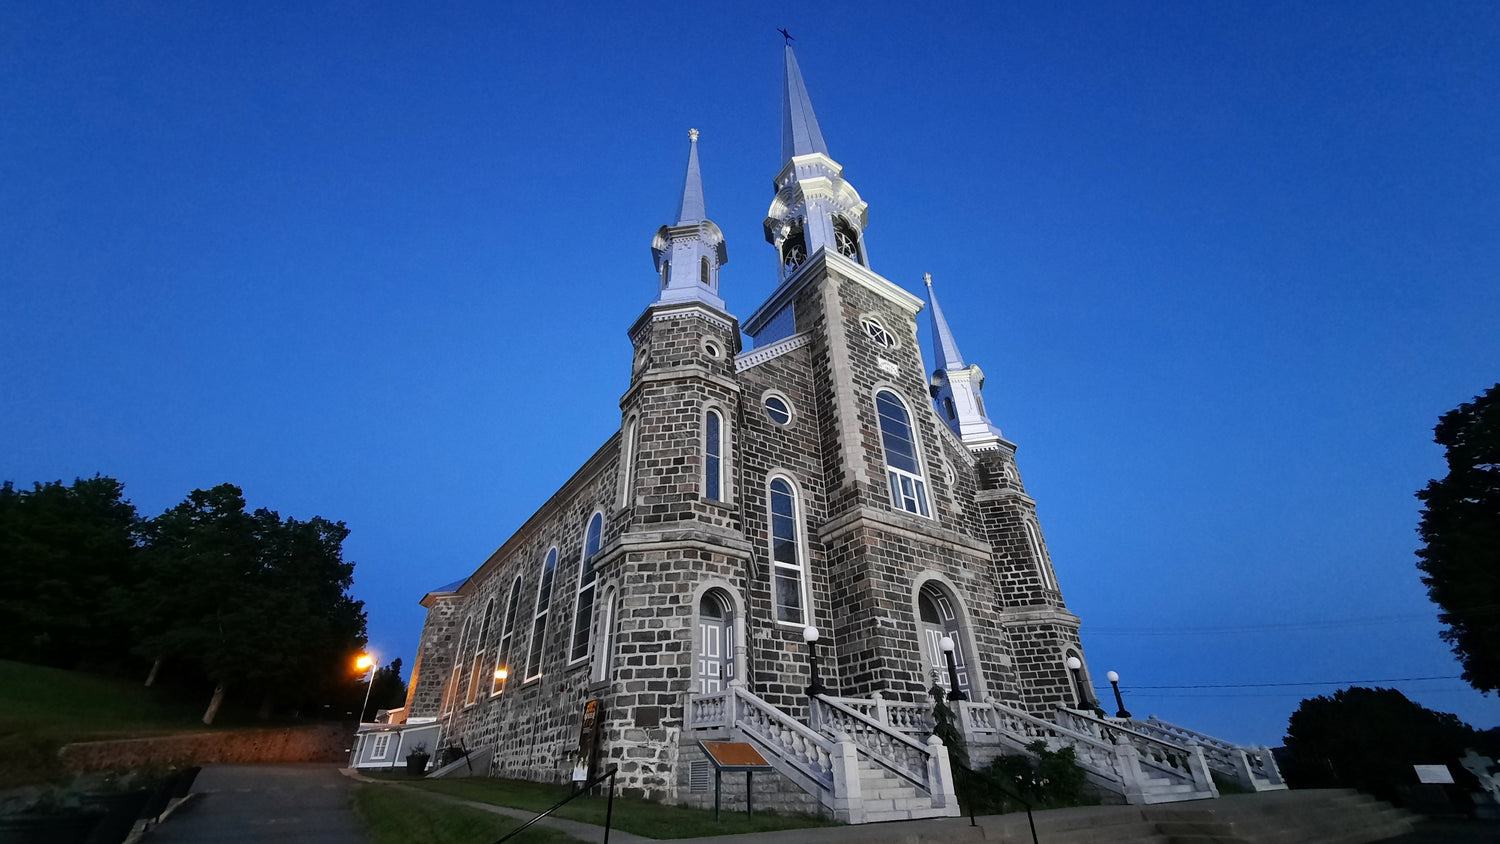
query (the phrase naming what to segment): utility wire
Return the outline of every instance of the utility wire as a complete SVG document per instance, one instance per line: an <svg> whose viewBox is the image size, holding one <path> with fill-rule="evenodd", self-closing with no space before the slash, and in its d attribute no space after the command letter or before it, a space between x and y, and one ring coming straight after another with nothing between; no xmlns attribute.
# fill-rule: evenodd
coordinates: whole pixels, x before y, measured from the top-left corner
<svg viewBox="0 0 1500 844"><path fill-rule="evenodd" d="M1238 633L1273 632L1328 629L1342 627L1372 626L1394 623L1406 623L1437 620L1435 613L1410 613L1367 617L1249 625L1194 627L1166 627L1144 628L1120 627L1086 627L1088 633L1106 635L1216 635ZM1489 615L1500 611L1500 603L1453 610L1440 610L1449 615Z"/></svg>
<svg viewBox="0 0 1500 844"><path fill-rule="evenodd" d="M1386 683L1460 679L1460 675L1443 675L1437 676L1327 681L1281 682L1265 683L1221 684L1167 685L1132 685L1126 688L1133 690L1175 690L1297 687L1332 685L1352 685L1372 683ZM1096 689L1108 689L1109 685L1096 685Z"/></svg>

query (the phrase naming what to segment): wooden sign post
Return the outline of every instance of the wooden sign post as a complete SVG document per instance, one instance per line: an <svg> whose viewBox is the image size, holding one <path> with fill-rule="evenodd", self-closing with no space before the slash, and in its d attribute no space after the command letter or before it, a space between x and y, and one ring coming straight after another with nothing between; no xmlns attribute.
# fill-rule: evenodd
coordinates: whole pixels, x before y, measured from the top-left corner
<svg viewBox="0 0 1500 844"><path fill-rule="evenodd" d="M715 800L714 805L715 821L719 821L722 790L722 775L725 771L746 773L746 793L747 817L753 817L753 772L768 772L774 770L751 744L743 742L698 741L699 745L715 768Z"/></svg>

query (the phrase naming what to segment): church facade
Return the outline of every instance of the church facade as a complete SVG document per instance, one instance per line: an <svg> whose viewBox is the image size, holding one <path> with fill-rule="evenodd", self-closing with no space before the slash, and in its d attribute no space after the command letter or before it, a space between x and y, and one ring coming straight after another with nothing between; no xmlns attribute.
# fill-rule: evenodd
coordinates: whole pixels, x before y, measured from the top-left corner
<svg viewBox="0 0 1500 844"><path fill-rule="evenodd" d="M615 765L624 793L681 803L701 792L702 738L745 738L777 768L781 789L853 821L898 817L900 806L857 805L860 778L869 793L872 770L900 779L939 814L956 814L946 752L920 726L935 683L964 704L964 727L978 736L1003 713L1033 720L1096 710L1076 617L1067 609L1014 453L984 406L984 372L962 356L927 277L924 300L877 273L866 252L867 207L826 145L790 44L786 47L782 162L763 230L781 265L773 294L742 320L726 303L718 275L728 259L723 234L707 215L694 130L677 219L657 230L652 246L657 281L643 285L644 311L627 332L635 350L629 386L619 400L620 430L470 576L421 599L428 611L405 707L392 720L442 729L444 741L484 754L491 775L564 782L580 764L596 772ZM879 748L853 747L900 711L916 713ZM934 344L930 369L918 344L917 319L926 307Z"/></svg>

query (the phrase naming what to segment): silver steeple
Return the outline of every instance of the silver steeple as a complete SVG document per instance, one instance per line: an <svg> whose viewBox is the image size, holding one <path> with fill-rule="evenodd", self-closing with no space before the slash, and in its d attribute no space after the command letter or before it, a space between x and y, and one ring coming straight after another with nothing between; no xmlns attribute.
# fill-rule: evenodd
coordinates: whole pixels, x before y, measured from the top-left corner
<svg viewBox="0 0 1500 844"><path fill-rule="evenodd" d="M1002 436L998 427L993 424L987 414L981 393L986 379L979 365L966 365L936 298L930 274L923 274L931 309L931 318L936 367L930 380L930 390L939 416L969 448L992 447Z"/></svg>
<svg viewBox="0 0 1500 844"><path fill-rule="evenodd" d="M654 238L652 246L653 260L660 278L660 292L655 304L701 303L727 314L726 304L718 294L720 267L727 262L727 250L722 232L706 215L697 145L699 134L698 129L689 129L690 146L687 169L675 224L660 227Z"/></svg>

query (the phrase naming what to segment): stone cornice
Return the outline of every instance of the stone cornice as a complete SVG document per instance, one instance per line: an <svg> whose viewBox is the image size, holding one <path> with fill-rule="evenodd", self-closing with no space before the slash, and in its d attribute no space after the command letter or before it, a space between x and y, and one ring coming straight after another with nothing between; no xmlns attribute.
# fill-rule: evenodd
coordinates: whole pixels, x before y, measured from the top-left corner
<svg viewBox="0 0 1500 844"><path fill-rule="evenodd" d="M706 551L748 561L753 552L751 543L740 537L721 534L699 529L655 531L633 531L622 534L602 549L596 561L596 567L602 570L608 567L619 557L632 551L649 550L687 550Z"/></svg>
<svg viewBox="0 0 1500 844"><path fill-rule="evenodd" d="M871 528L900 535L914 540L945 545L968 556L989 560L992 555L992 546L988 543L943 527L938 522L918 517L902 517L897 514L869 507L857 507L846 511L819 527L819 539L826 544L860 528Z"/></svg>
<svg viewBox="0 0 1500 844"><path fill-rule="evenodd" d="M881 297L914 315L924 307L924 301L855 261L820 247L798 270L789 277L772 294L745 322L745 332L753 336L757 333L812 280L822 277L820 271L825 270L834 272L867 288Z"/></svg>
<svg viewBox="0 0 1500 844"><path fill-rule="evenodd" d="M688 365L658 370L639 376L621 397L620 402L622 409L633 400L638 392L648 385L657 383L690 380L699 380L711 383L736 394L740 392L741 386L737 381L717 374L700 365Z"/></svg>
<svg viewBox="0 0 1500 844"><path fill-rule="evenodd" d="M812 336L810 332L800 332L770 345L742 353L736 357L735 364L736 372L741 372L792 351L808 345Z"/></svg>
<svg viewBox="0 0 1500 844"><path fill-rule="evenodd" d="M1080 618L1063 608L1046 606L1039 606L1034 609L1003 609L998 612L1000 626L1007 628L1045 623L1055 624L1069 628L1076 633L1081 625Z"/></svg>
<svg viewBox="0 0 1500 844"><path fill-rule="evenodd" d="M982 490L976 493L976 502L980 503L994 501L1017 500L1023 504L1029 505L1034 509L1036 504L1035 500L1025 493L1015 490Z"/></svg>
<svg viewBox="0 0 1500 844"><path fill-rule="evenodd" d="M637 342L639 333L650 322L676 319L692 315L697 315L727 331L738 333L738 321L734 316L711 307L702 302L694 300L685 302L656 302L646 308L626 333L633 343Z"/></svg>

